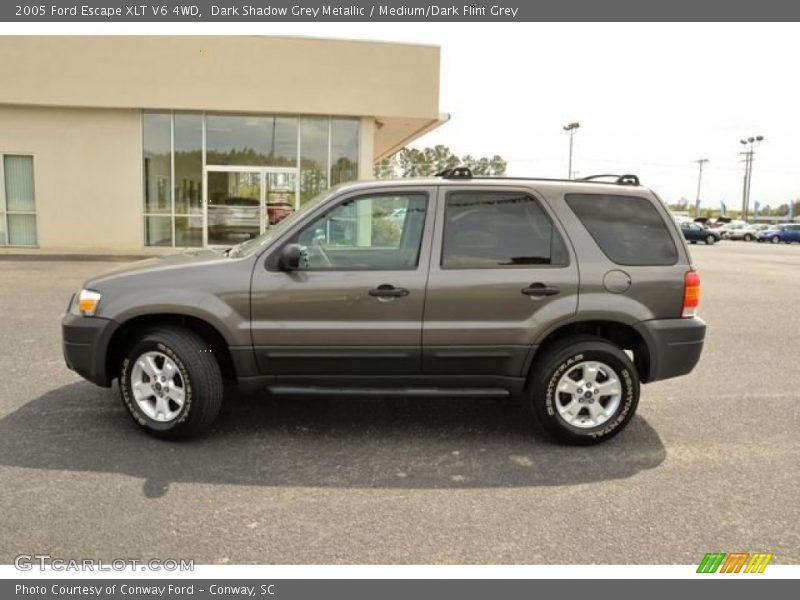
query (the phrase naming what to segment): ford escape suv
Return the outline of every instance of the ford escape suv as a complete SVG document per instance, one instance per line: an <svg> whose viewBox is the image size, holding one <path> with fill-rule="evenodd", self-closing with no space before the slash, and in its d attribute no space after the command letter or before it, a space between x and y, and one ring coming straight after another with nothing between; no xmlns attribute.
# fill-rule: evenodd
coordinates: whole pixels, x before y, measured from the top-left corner
<svg viewBox="0 0 800 600"><path fill-rule="evenodd" d="M598 176L578 181L473 177L467 169L457 167L434 178L352 183L331 189L254 238L225 249L209 249L141 261L88 281L73 297L62 323L64 356L69 367L96 384L108 387L117 379L124 405L138 426L160 438L186 437L208 430L221 408L224 380L236 381L242 391L304 396L523 396L546 429L562 441L585 445L612 438L630 422L639 401L641 384L687 374L700 359L706 324L695 315L700 283L682 235L662 202L634 176Z"/></svg>

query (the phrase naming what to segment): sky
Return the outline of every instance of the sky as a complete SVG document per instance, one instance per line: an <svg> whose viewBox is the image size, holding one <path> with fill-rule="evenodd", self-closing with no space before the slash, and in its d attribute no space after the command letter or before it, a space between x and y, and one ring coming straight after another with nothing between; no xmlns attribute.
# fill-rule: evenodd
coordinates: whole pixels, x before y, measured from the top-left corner
<svg viewBox="0 0 800 600"><path fill-rule="evenodd" d="M440 111L450 113L451 121L412 144L418 147L445 143L458 155L500 155L508 160L508 174L520 176L567 177L568 139L561 126L576 120L581 124L575 139L573 167L579 177L599 173L633 173L670 203L685 198L693 202L697 193L698 159L709 158L704 168L701 201L703 207L718 208L723 200L729 209L741 207L743 172L741 137L763 135L765 140L756 150L750 200L775 206L800 197L800 24L658 24L422 23L396 24L374 23L211 23L159 24L138 28L129 24L83 24L69 29L72 34L100 33L292 35L433 44L441 47ZM30 26L28 33L66 33L63 27Z"/></svg>
<svg viewBox="0 0 800 600"><path fill-rule="evenodd" d="M750 201L777 206L800 195L800 53L797 43L800 24L518 24L379 25L337 27L336 36L440 45L442 54L440 108L451 115L450 122L415 142L415 146L446 144L457 154L500 155L507 159L509 175L563 177L568 174L568 139L561 126L576 120L581 125L575 138L573 166L579 177L599 173L634 173L670 203L685 197L693 202L697 194L698 159L706 158L700 204L717 209L723 200L729 208L741 207L743 173L741 137L763 135L765 141L756 149Z"/></svg>

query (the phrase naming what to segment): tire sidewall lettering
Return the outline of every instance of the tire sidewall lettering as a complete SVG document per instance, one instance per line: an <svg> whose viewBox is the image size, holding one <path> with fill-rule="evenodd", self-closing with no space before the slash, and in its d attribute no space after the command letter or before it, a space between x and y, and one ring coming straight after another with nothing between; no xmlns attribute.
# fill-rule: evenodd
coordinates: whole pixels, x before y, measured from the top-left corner
<svg viewBox="0 0 800 600"><path fill-rule="evenodd" d="M609 360L608 356L604 355L601 360L615 363L611 365L619 372L623 385L623 397L617 412L611 420L603 424L596 429L589 429L585 430L572 426L564 421L558 414L555 406L556 398L555 390L558 382L563 374L574 365L585 360L591 360L585 355L594 353L581 352L572 355L559 363L548 378L545 390L545 408L547 416L557 422L559 426L575 434L593 438L600 438L608 435L626 422L634 405L636 385L634 377L630 370L626 367L621 365L618 360Z"/></svg>
<svg viewBox="0 0 800 600"><path fill-rule="evenodd" d="M164 423L153 420L141 413L131 392L130 377L131 367L135 361L128 356L123 361L120 374L120 388L124 404L131 415L140 426L163 430L172 428L186 421L191 416L192 394L191 379L183 362L177 354L168 346L160 342L147 341L137 345L135 352L137 358L146 352L156 350L168 356L177 366L184 384L185 398L181 414L174 420Z"/></svg>

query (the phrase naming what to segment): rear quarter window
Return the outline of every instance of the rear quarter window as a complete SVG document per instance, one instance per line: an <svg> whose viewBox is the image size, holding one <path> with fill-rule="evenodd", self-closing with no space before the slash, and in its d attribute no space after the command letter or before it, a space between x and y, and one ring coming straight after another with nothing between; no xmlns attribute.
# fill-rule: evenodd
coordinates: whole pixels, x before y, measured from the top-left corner
<svg viewBox="0 0 800 600"><path fill-rule="evenodd" d="M628 266L661 266L674 265L678 259L678 253L673 239L662 216L650 200L638 196L593 194L566 194L565 200L606 256L616 264Z"/></svg>

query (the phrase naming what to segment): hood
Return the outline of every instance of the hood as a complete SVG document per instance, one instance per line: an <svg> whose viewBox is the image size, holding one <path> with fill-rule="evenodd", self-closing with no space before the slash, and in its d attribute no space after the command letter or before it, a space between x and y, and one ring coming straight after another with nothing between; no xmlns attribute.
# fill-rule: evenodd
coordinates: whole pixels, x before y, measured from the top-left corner
<svg viewBox="0 0 800 600"><path fill-rule="evenodd" d="M149 258L123 264L101 275L86 281L84 287L90 289L107 281L120 279L133 275L161 272L191 266L214 263L230 260L224 254L222 250L200 249L179 253Z"/></svg>

